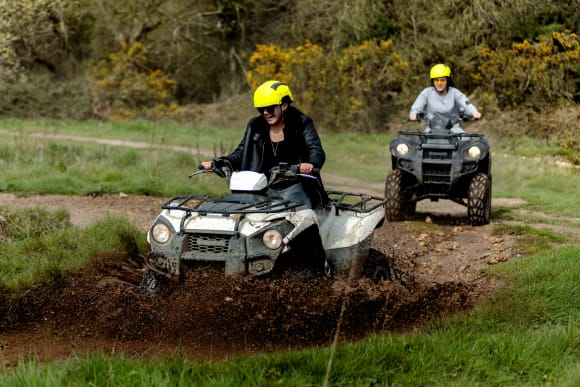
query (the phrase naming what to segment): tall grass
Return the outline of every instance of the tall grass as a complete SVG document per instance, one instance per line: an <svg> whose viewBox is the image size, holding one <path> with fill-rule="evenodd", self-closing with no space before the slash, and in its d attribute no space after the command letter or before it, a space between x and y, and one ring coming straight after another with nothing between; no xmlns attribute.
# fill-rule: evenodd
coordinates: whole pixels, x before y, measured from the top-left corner
<svg viewBox="0 0 580 387"><path fill-rule="evenodd" d="M211 183L199 186L200 179L191 180L186 178L205 157L197 156L180 151L165 150L161 148L139 149L66 140L55 140L18 136L5 142L0 141L0 159L3 165L0 175L0 191L48 194L61 194L80 195L121 192L157 196L167 196L195 192L217 194L216 185Z"/></svg>
<svg viewBox="0 0 580 387"><path fill-rule="evenodd" d="M94 256L102 252L127 252L127 241L136 242L141 251L146 251L144 234L124 218L106 217L92 224L83 230L71 226L66 215L62 210L52 213L39 209L16 211L0 206L0 289L23 289L62 274L68 269L86 266Z"/></svg>

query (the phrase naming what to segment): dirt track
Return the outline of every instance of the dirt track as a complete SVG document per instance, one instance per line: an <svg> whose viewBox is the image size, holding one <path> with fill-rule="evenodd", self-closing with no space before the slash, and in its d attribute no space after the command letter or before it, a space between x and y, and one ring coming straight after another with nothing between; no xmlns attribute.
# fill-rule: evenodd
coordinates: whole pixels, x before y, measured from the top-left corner
<svg viewBox="0 0 580 387"><path fill-rule="evenodd" d="M179 350L193 359L220 359L241 354L329 344L333 339L344 302L345 310L340 325L340 340L355 340L370 333L409 329L435 315L468 308L482 295L498 286L493 279L482 274L483 268L515 257L510 239L490 235L492 225L474 228L468 225L464 208L448 202L419 205L416 218L408 222L384 224L375 234L373 248L387 256L392 264L393 281L374 282L366 280L351 288L342 282L324 278L302 281L283 278L268 280L231 279L210 271L193 272L169 296L152 299L144 296L138 290L140 266L128 240L127 254L105 254L95 258L94 266L70 274L26 295L19 302L17 317L3 323L0 339L0 361L7 365L14 365L17 359L33 354L41 360L59 358L97 351L141 357L158 357ZM0 203L12 207L40 206L52 210L65 207L73 224L83 227L106 213L127 217L145 231L164 199L119 195L91 197L35 196L22 198L0 193Z"/></svg>

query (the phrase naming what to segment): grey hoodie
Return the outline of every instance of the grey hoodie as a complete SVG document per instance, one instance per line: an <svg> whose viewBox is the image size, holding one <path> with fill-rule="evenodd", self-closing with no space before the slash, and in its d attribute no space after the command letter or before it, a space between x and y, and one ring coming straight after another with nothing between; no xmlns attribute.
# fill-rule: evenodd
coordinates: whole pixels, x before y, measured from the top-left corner
<svg viewBox="0 0 580 387"><path fill-rule="evenodd" d="M424 113L427 121L433 120L435 118L449 120L455 120L460 117L460 114L472 115L477 112L477 108L472 104L470 104L466 96L460 91L453 87L449 87L447 93L443 94L439 94L434 87L428 87L421 92L411 107L410 114L415 114ZM463 132L459 124L458 119L452 130Z"/></svg>

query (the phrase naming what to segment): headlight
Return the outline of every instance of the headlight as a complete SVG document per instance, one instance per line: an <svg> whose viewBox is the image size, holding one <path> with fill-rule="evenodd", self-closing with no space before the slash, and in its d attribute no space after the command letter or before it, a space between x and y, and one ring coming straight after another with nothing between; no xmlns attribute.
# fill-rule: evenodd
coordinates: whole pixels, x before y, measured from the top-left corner
<svg viewBox="0 0 580 387"><path fill-rule="evenodd" d="M469 148L467 152L470 158L475 159L479 158L481 155L481 149L477 146L474 145Z"/></svg>
<svg viewBox="0 0 580 387"><path fill-rule="evenodd" d="M271 229L271 230L266 231L263 235L262 239L265 246L270 249L274 250L279 248L281 246L282 242L282 236L280 232L276 230Z"/></svg>
<svg viewBox="0 0 580 387"><path fill-rule="evenodd" d="M401 143L397 145L396 149L397 153L401 156L405 156L409 151L409 147L408 145L404 143Z"/></svg>
<svg viewBox="0 0 580 387"><path fill-rule="evenodd" d="M168 242L171 236L171 231L170 227L162 223L157 223L153 228L151 232L151 236L155 241L156 242L160 244L164 244Z"/></svg>

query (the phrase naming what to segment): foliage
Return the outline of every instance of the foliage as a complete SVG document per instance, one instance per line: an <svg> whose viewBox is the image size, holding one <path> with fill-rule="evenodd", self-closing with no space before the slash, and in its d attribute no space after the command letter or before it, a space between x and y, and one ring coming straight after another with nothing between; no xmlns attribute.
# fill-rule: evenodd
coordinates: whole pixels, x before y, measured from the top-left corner
<svg viewBox="0 0 580 387"><path fill-rule="evenodd" d="M0 95L0 115L27 118L34 118L51 117L57 119L85 120L92 117L92 101L90 85L85 80L80 78L68 79L55 82L52 75L45 73L33 73L28 75L28 81L9 83Z"/></svg>
<svg viewBox="0 0 580 387"><path fill-rule="evenodd" d="M66 1L44 0L30 0L24 1L0 0L0 12L0 85L25 79L34 71L48 72L59 77L63 77L67 69L74 68L77 64L77 58L83 55L82 32L77 22L81 19L81 0Z"/></svg>
<svg viewBox="0 0 580 387"><path fill-rule="evenodd" d="M493 93L500 106L505 107L529 106L535 108L540 108L545 104L553 105L564 100L570 101L579 96L578 89L580 82L580 42L576 34L569 31L551 33L551 37L540 36L533 42L526 40L520 43L513 43L510 49L481 49L478 70L471 76L480 87Z"/></svg>
<svg viewBox="0 0 580 387"><path fill-rule="evenodd" d="M560 149L560 153L568 159L572 163L575 165L580 165L580 117L578 117L578 123L576 131L566 130L564 133L564 138L559 144Z"/></svg>
<svg viewBox="0 0 580 387"><path fill-rule="evenodd" d="M391 102L393 95L400 91L405 83L405 74L408 64L393 47L392 41L380 40L369 40L358 45L346 47L335 53L327 52L321 47L307 41L304 45L294 48L284 49L276 45L258 45L249 60L248 80L253 87L269 79L279 79L289 83L298 102L307 107L310 114L317 118L331 131L350 131L368 132L381 124L385 117L384 106Z"/></svg>
<svg viewBox="0 0 580 387"><path fill-rule="evenodd" d="M353 1L319 0L315 2L308 0L295 0L288 3L289 10L280 15L275 26L279 30L287 30L292 32L285 36L284 46L298 45L305 41L315 42L333 52L351 45L357 45L367 40L374 39L388 39L397 29L396 22L385 17L385 0L363 0ZM274 29L272 33L278 33Z"/></svg>
<svg viewBox="0 0 580 387"><path fill-rule="evenodd" d="M91 80L96 90L95 103L97 107L95 113L102 118L117 121L133 119L142 112L154 119L161 118L168 112L176 108L174 101L173 94L175 87L175 81L158 69L152 70L148 69L148 61L144 46L139 42L132 45L122 44L120 51L110 54L108 60L99 62L93 69Z"/></svg>
<svg viewBox="0 0 580 387"><path fill-rule="evenodd" d="M333 90L341 92L330 100L317 99L313 107L306 96L300 100L314 117L330 124L333 131L385 129L384 121L406 109L416 94L428 80L425 74L434 62L444 62L452 65L456 85L467 93L476 92L472 99L488 113L516 105L539 110L559 104L559 95L578 103L578 69L558 58L564 69L549 68L549 79L527 85L520 80L508 80L509 72L490 90L484 79L470 77L483 71L478 66L493 66L492 61L513 50L536 58L542 52L529 53L529 48L516 46L528 41L532 47L545 44L536 36L550 37L552 33L566 34L565 29L576 33L580 25L579 0L563 2L557 0L475 1L460 5L456 0L414 0L306 1L241 0L184 2L180 0L70 0L0 0L0 85L5 96L0 99L0 115L84 118L91 115L104 118L125 119L138 115L154 118L165 115L168 102L143 104L141 85L139 107L134 106L134 85L125 87L133 96L110 97L121 89L97 89L94 114L90 108L92 95L85 91L92 85L85 77L101 80L107 76L92 71L111 61L111 57L127 51L138 43L147 55L146 69L139 69L146 76L159 69L158 77L152 83L174 82L171 94L184 112L192 102L202 104L221 102L228 105L228 114L244 115L246 110L230 103L231 99L250 91L246 77L248 62L259 46L276 46L282 51L309 44L320 49L324 57L303 58L308 65L303 71L295 65L291 73L313 71L313 75L293 79L294 89L306 92L322 84L324 93ZM373 60L373 49L363 48L367 42L392 43L388 56ZM409 66L399 70L388 62L395 51ZM484 46L492 55L488 63L478 55ZM78 111L71 106L77 95L82 105ZM548 93L548 101L537 98L538 93ZM327 73L308 67L321 64ZM344 71L338 79L333 78L333 71ZM369 83L378 85L364 95ZM534 63L533 77L541 68ZM343 67L339 69L337 59L342 57ZM133 81L148 86L149 80ZM379 69L386 63L387 75ZM563 73L565 81L554 81ZM556 43L566 45L566 38ZM369 115L361 115L361 110L367 110Z"/></svg>

